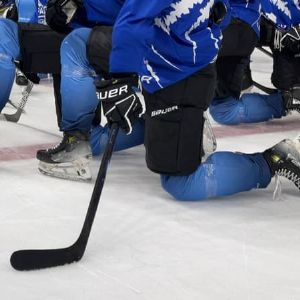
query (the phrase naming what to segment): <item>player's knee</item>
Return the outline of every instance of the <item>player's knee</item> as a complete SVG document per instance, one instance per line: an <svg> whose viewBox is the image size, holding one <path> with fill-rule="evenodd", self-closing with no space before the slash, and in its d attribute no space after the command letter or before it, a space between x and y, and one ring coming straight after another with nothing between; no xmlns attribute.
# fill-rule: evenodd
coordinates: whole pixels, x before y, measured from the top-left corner
<svg viewBox="0 0 300 300"><path fill-rule="evenodd" d="M174 176L161 175L161 184L164 190L170 194L171 196L177 200L183 201L187 201L189 199L186 199L184 190L184 185L182 184L175 184L174 180Z"/></svg>
<svg viewBox="0 0 300 300"><path fill-rule="evenodd" d="M205 189L201 189L201 182L194 180L194 174L186 176L173 176L161 175L161 184L164 190L170 194L174 199L181 201L199 201L207 199L208 195L205 193Z"/></svg>
<svg viewBox="0 0 300 300"><path fill-rule="evenodd" d="M209 108L209 111L213 119L218 123L224 125L236 125L240 123L240 110L239 103L238 99L235 98L230 96L222 99L218 98L213 100Z"/></svg>
<svg viewBox="0 0 300 300"><path fill-rule="evenodd" d="M86 53L86 46L89 35L91 29L85 28L81 28L75 30L68 35L63 41L61 45L61 60L62 66L66 65L71 68L72 66L76 67L88 68L88 63Z"/></svg>

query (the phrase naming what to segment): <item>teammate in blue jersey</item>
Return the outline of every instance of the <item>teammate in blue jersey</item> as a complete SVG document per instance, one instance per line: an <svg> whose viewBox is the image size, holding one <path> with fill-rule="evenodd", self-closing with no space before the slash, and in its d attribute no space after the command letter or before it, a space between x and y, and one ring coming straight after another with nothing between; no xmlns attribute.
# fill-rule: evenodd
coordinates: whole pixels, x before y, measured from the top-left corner
<svg viewBox="0 0 300 300"><path fill-rule="evenodd" d="M87 138L91 125L91 121L94 117L95 107L98 103L93 82L97 73L105 77L108 73L109 52L96 43L101 40L103 44L110 44L111 29L97 26L94 30L84 28L73 31L65 40L62 46L62 89L61 87L63 118L62 126L67 140L69 134L75 135L74 130L86 133L77 137L85 140L85 151L89 153ZM178 59L178 66L170 64L168 45L170 41L165 39L165 49L161 48L159 54L155 48L156 44L151 45L151 66L149 63L150 59L144 63L143 61L137 64L136 59L142 54L136 53L132 58L131 66L136 69L140 68L143 73L141 80L148 86L149 90L158 89L163 85L168 85L170 81L170 76L178 76L178 80L185 74L193 73L202 65L214 60L218 52L220 31L218 27L212 26L201 35L203 40L198 48L194 38L198 39L197 31L193 32L188 37L190 45L178 44L178 53L188 53L187 57L188 61L184 64ZM92 1L85 1L84 4L87 14L88 21L113 26L124 1L111 1L109 6L105 1L102 6L99 0L95 6ZM133 126L133 133L127 139L121 132L117 141L116 149L121 149L143 143L144 130L143 119ZM91 141L93 148L93 154L99 154L102 150L105 143L100 141L107 139L107 126L103 130L99 127L92 130ZM62 26L62 20L55 20L62 15L56 13L57 9L47 9L47 22L56 31L66 31ZM70 177L79 174L79 178L84 179L89 172L87 168L83 168L84 164L79 163L80 169L73 172L73 168L65 168L73 174L67 174L67 171L58 169L56 176ZM50 153L39 151L37 156L40 161L39 170L47 174L50 166L50 173L56 172L52 165L48 166L47 162L52 160L44 156ZM121 44L134 43L128 35ZM159 72L153 69L153 65L161 65ZM52 156L61 149L60 147L51 152ZM204 60L195 65L194 60L200 59ZM194 17L195 22L202 22ZM199 56L200 52L208 54ZM103 133L100 139L98 133ZM172 72L175 70L182 70L179 72ZM191 22L188 26L194 26ZM140 51L145 49L141 46ZM195 9L193 14L197 15ZM149 35L152 30L150 26Z"/></svg>
<svg viewBox="0 0 300 300"><path fill-rule="evenodd" d="M280 118L287 115L287 113L294 110L300 112L300 61L299 57L300 41L299 28L300 16L300 6L295 4L296 2L291 0L279 1L262 0L262 12L264 16L261 20L260 44L268 46L272 49L273 57L273 65L272 82L279 92L269 95L265 95L257 93L245 93L240 97L239 93L232 93L217 95L210 107L210 113L217 122L228 125L235 125L241 123L251 123L267 121L274 118ZM241 89L241 80L235 80L238 78L244 78L242 73L231 81L239 83L239 92ZM231 82L225 82L223 88L231 89ZM226 43L226 35L224 39ZM224 71L226 74L226 67Z"/></svg>
<svg viewBox="0 0 300 300"><path fill-rule="evenodd" d="M146 4L136 0L125 0L113 28L111 51L105 51L105 46L110 50L109 28L101 26L92 31L85 28L73 31L64 41L62 47L62 77L73 77L75 81L62 81L62 89L72 93L73 99L67 107L63 102L63 126L65 134L61 143L56 148L38 151L38 158L43 165L43 171L49 175L60 177L67 177L73 162L80 163L90 155L87 145L88 135L97 104L95 89L91 88L97 66L105 75L105 80L96 81L97 93L102 105L103 111L109 122L116 122L128 134L134 131L134 123L144 112L144 105L133 87L136 83L136 73L140 75L146 105L145 120L145 141L147 166L153 171L160 174L163 188L177 199L184 200L199 200L219 196L223 196L253 189L266 187L275 173L285 176L292 181L300 189L300 140L285 140L261 153L249 154L226 152L215 152L205 162L201 162L202 152L203 114L213 98L216 78L215 59L220 45L221 33L219 23L222 18L218 12L222 11L219 4L203 1L152 1ZM55 14L50 11L52 27L55 23ZM107 61L107 52L110 52L110 63L105 65ZM79 176L72 179L88 179ZM60 27L63 22L57 22ZM82 97L75 97L79 93ZM68 15L63 19L68 20Z"/></svg>
<svg viewBox="0 0 300 300"><path fill-rule="evenodd" d="M45 12L47 0L21 0L16 2L16 8L8 16L15 20L0 18L0 79L0 113L6 104L9 98L11 91L15 74L15 61L18 61L21 69L32 82L38 83L39 79L35 73L52 73L54 78L55 96L58 113L58 122L59 120L59 110L60 95L59 91L60 81L60 58L59 51L61 42L64 36L53 31L49 27L45 25Z"/></svg>

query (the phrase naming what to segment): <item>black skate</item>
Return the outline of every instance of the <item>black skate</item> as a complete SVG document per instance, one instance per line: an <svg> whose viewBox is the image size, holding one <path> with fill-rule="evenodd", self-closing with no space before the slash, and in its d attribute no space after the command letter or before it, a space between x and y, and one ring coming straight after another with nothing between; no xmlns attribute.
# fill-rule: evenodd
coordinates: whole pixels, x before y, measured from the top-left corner
<svg viewBox="0 0 300 300"><path fill-rule="evenodd" d="M275 175L282 176L293 182L300 191L300 135L295 140L291 140L287 139L280 142L271 148L265 151L263 154L269 165L273 176Z"/></svg>
<svg viewBox="0 0 300 300"><path fill-rule="evenodd" d="M89 166L89 160L92 156L88 137L89 136L78 131L74 131L70 132L65 132L63 139L60 144L52 148L44 150L38 150L36 156L39 161L39 165L38 168L41 173L51 176L65 179L86 181L92 178Z"/></svg>
<svg viewBox="0 0 300 300"><path fill-rule="evenodd" d="M296 111L299 113L300 113L300 86L295 86L289 91L285 91L282 93L284 101L284 104L287 112Z"/></svg>
<svg viewBox="0 0 300 300"><path fill-rule="evenodd" d="M21 71L17 70L16 73L16 77L15 81L17 85L22 86L27 86L28 84L28 79L26 77Z"/></svg>

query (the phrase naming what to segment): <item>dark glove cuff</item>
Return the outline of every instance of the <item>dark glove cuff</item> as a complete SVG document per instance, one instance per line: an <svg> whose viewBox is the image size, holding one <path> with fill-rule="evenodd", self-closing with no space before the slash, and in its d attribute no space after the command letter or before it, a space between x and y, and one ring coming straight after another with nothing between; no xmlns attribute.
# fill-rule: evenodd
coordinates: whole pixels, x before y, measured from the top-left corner
<svg viewBox="0 0 300 300"><path fill-rule="evenodd" d="M122 79L128 83L129 83L133 86L138 87L138 82L139 78L137 74L135 73L111 73L111 78L116 79Z"/></svg>

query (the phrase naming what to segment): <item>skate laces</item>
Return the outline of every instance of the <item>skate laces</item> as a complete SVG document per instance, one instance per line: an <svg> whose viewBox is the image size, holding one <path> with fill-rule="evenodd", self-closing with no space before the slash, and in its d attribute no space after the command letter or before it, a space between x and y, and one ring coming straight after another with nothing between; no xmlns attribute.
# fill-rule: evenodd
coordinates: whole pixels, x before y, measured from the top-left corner
<svg viewBox="0 0 300 300"><path fill-rule="evenodd" d="M70 137L71 137L73 136L65 135L64 135L63 139L57 144L51 148L47 149L47 151L51 153L52 152L56 153L55 152L65 148L66 144L70 143Z"/></svg>
<svg viewBox="0 0 300 300"><path fill-rule="evenodd" d="M271 156L272 161L276 164L278 164L277 168L274 173L275 176L280 176L284 177L293 182L296 187L300 190L300 139L300 135L292 140L284 140L283 142L287 144L288 146L285 151L287 152L285 157L281 159L281 155L277 153L273 153ZM277 185L280 183L276 182L276 189L281 188Z"/></svg>
<svg viewBox="0 0 300 300"><path fill-rule="evenodd" d="M275 175L280 176L282 176L293 182L300 191L300 178L296 173L291 170L289 170L285 168L281 168L275 172Z"/></svg>

